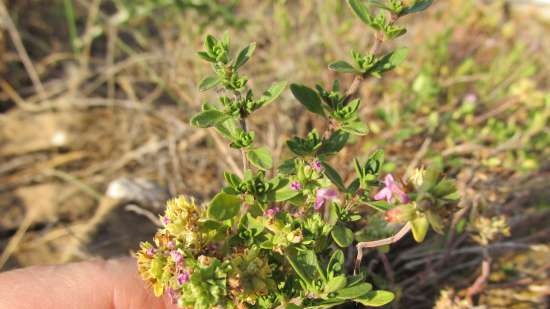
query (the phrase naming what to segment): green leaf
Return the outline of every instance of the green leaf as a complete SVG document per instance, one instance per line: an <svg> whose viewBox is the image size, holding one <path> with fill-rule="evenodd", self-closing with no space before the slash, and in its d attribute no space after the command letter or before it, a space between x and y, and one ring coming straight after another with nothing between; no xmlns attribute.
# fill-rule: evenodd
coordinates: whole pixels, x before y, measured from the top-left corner
<svg viewBox="0 0 550 309"><path fill-rule="evenodd" d="M363 4L361 0L348 0L349 5L357 16L367 25L371 25L373 21L372 22L373 17L370 14L367 7Z"/></svg>
<svg viewBox="0 0 550 309"><path fill-rule="evenodd" d="M316 256L314 252L310 250L304 251L298 251L292 247L288 247L285 256L294 270L295 270L298 275L307 285L311 285L316 278L315 274L318 274L318 268L317 266L318 262Z"/></svg>
<svg viewBox="0 0 550 309"><path fill-rule="evenodd" d="M356 178L350 183L346 190L346 193L351 194L356 194L359 188L361 183L359 178Z"/></svg>
<svg viewBox="0 0 550 309"><path fill-rule="evenodd" d="M353 241L353 232L348 228L342 224L336 224L331 232L331 234L335 242L341 247L348 247Z"/></svg>
<svg viewBox="0 0 550 309"><path fill-rule="evenodd" d="M194 126L200 128L205 128L215 126L222 123L231 117L220 111L216 110L206 110L199 113L192 118L190 122Z"/></svg>
<svg viewBox="0 0 550 309"><path fill-rule="evenodd" d="M335 296L336 298L345 299L356 299L366 294L371 291L372 291L372 284L364 282L359 284L352 286L347 287L338 291L337 291Z"/></svg>
<svg viewBox="0 0 550 309"><path fill-rule="evenodd" d="M321 101L317 93L313 90L303 85L291 84L290 89L296 99L310 111L319 115L325 116L323 108L321 104Z"/></svg>
<svg viewBox="0 0 550 309"><path fill-rule="evenodd" d="M412 228L413 237L415 241L419 243L423 241L427 233L429 227L429 223L427 218L423 215L419 215L418 217L411 221L410 221Z"/></svg>
<svg viewBox="0 0 550 309"><path fill-rule="evenodd" d="M216 130L226 138L229 140L233 140L236 133L240 128L237 124L235 120L233 118L229 118L224 121L215 125Z"/></svg>
<svg viewBox="0 0 550 309"><path fill-rule="evenodd" d="M212 88L218 85L221 81L217 76L207 76L201 81L199 85L199 89L200 91L204 91Z"/></svg>
<svg viewBox="0 0 550 309"><path fill-rule="evenodd" d="M200 230L204 232L222 230L228 227L225 225L221 222L215 220L209 219L201 219L199 220L200 224Z"/></svg>
<svg viewBox="0 0 550 309"><path fill-rule="evenodd" d="M241 207L241 201L239 197L234 195L230 195L223 192L219 192L210 202L207 211L207 216L212 219L219 221L227 220L232 218L238 214Z"/></svg>
<svg viewBox="0 0 550 309"><path fill-rule="evenodd" d="M295 159L286 159L278 168L279 172L284 175L288 175L292 174L296 172L296 166Z"/></svg>
<svg viewBox="0 0 550 309"><path fill-rule="evenodd" d="M336 170L333 168L327 163L326 162L322 162L322 164L324 168L324 173L331 182L341 191L345 191L346 189L343 180Z"/></svg>
<svg viewBox="0 0 550 309"><path fill-rule="evenodd" d="M355 135L366 135L368 132L368 127L363 122L359 121L354 121L352 122L344 123L340 129L344 131Z"/></svg>
<svg viewBox="0 0 550 309"><path fill-rule="evenodd" d="M216 62L216 59L210 56L207 52L201 51L202 52L198 52L198 55L203 59L209 62Z"/></svg>
<svg viewBox="0 0 550 309"><path fill-rule="evenodd" d="M330 293L341 289L346 286L347 282L347 279L345 275L341 275L334 277L328 281L324 288L324 292L326 293Z"/></svg>
<svg viewBox="0 0 550 309"><path fill-rule="evenodd" d="M237 69L239 68L247 62L251 57L256 47L256 43L251 43L240 51L235 61L234 68Z"/></svg>
<svg viewBox="0 0 550 309"><path fill-rule="evenodd" d="M272 158L270 152L267 148L263 147L249 150L247 153L248 160L255 166L260 169L265 170L269 170L272 166Z"/></svg>
<svg viewBox="0 0 550 309"><path fill-rule="evenodd" d="M317 152L318 155L327 154L331 154L339 152L346 144L349 139L349 133L340 130L333 132L329 139L323 141L321 146Z"/></svg>
<svg viewBox="0 0 550 309"><path fill-rule="evenodd" d="M405 9L400 12L400 15L404 15L408 14L415 13L422 11L428 8L433 2L433 0L416 0L414 4L405 8Z"/></svg>
<svg viewBox="0 0 550 309"><path fill-rule="evenodd" d="M344 270L345 264L345 258L344 254L342 250L336 249L333 253L329 261L327 268L327 274L332 274L333 276L336 274L342 273L345 269Z"/></svg>
<svg viewBox="0 0 550 309"><path fill-rule="evenodd" d="M328 68L334 71L342 73L352 73L356 72L355 68L352 65L345 61L337 61L333 63L331 63L328 67Z"/></svg>
<svg viewBox="0 0 550 309"><path fill-rule="evenodd" d="M444 224L442 219L441 216L434 212L428 210L428 211L425 212L426 217L430 225L435 232L439 234L443 234L444 232Z"/></svg>
<svg viewBox="0 0 550 309"><path fill-rule="evenodd" d="M291 199L298 195L301 192L294 190L287 185L275 191L274 196L274 201L279 202L286 201Z"/></svg>
<svg viewBox="0 0 550 309"><path fill-rule="evenodd" d="M440 198L456 192L456 187L454 181L448 179L444 179L440 181L435 186L430 189L430 192L436 197Z"/></svg>
<svg viewBox="0 0 550 309"><path fill-rule="evenodd" d="M391 209L391 205L386 201L380 200L382 201L372 201L365 203L369 206L381 212L384 212L390 209Z"/></svg>
<svg viewBox="0 0 550 309"><path fill-rule="evenodd" d="M266 90L260 98L259 101L261 102L262 106L268 104L272 102L280 96L286 87L287 83L286 81L282 81L280 82L274 83L270 88Z"/></svg>
<svg viewBox="0 0 550 309"><path fill-rule="evenodd" d="M382 290L373 290L375 291L370 291L364 295L358 298L355 298L354 301L358 302L366 306L379 307L387 304L391 302L395 297L393 292Z"/></svg>
<svg viewBox="0 0 550 309"><path fill-rule="evenodd" d="M340 209L337 203L329 203L329 208L328 215L326 219L328 225L333 226L338 222L339 218Z"/></svg>
<svg viewBox="0 0 550 309"><path fill-rule="evenodd" d="M376 64L374 71L381 73L391 70L397 66L404 62L404 61L408 55L408 48L400 47L382 57Z"/></svg>

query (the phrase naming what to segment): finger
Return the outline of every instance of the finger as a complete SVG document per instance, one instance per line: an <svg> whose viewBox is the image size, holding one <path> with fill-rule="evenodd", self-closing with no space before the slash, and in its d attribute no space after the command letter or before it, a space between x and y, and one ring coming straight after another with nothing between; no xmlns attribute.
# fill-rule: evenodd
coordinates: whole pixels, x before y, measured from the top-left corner
<svg viewBox="0 0 550 309"><path fill-rule="evenodd" d="M85 308L98 309L110 308L119 309L134 308L161 309L176 308L166 297L161 299L154 297L151 291L140 278L137 272L135 260L128 258L115 260L83 262L64 265L31 267L7 272L0 274L0 308L26 309L45 308Z"/></svg>

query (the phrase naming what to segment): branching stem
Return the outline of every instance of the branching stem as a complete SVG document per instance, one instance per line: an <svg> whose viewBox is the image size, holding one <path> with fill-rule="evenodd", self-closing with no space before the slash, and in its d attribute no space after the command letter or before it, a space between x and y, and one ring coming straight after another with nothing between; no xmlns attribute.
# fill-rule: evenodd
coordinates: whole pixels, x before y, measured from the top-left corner
<svg viewBox="0 0 550 309"><path fill-rule="evenodd" d="M392 244L400 240L410 231L412 227L409 222L403 226L396 234L390 237L383 239L372 241L365 242L361 242L356 245L357 251L357 256L354 269L354 274L357 274L362 260L363 254L363 250L369 248L373 248L382 246Z"/></svg>

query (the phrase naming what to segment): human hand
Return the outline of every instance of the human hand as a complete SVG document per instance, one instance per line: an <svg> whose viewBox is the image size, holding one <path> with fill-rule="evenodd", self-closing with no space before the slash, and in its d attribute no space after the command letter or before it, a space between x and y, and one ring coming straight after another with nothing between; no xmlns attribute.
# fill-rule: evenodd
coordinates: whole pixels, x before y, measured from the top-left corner
<svg viewBox="0 0 550 309"><path fill-rule="evenodd" d="M7 309L70 309L74 308L107 309L124 309L128 308L137 309L173 309L178 308L167 298L156 298L139 276L137 272L136 262L132 257L113 260L101 260L51 266L36 266L0 273L0 309Z"/></svg>

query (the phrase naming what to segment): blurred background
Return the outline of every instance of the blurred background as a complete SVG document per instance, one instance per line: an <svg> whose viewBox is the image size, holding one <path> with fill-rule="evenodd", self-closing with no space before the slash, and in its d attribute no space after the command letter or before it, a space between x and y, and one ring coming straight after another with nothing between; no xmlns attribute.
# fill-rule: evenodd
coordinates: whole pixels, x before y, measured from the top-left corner
<svg viewBox="0 0 550 309"><path fill-rule="evenodd" d="M240 153L228 147L214 131L192 129L187 122L212 95L198 93L198 83L211 69L196 55L206 34L229 32L235 50L254 40L258 45L255 55L243 70L251 79L249 85L259 93L277 79L298 83L330 85L335 78L349 85L352 76L338 75L326 69L331 61L350 58L350 49L366 50L373 41L373 32L358 21L342 0L285 1L235 0L16 0L0 2L0 271L37 264L60 263L98 257L106 258L130 254L141 240L151 239L166 199L181 194L193 196L199 201L206 201L223 186L223 170L240 171ZM548 308L550 291L550 67L550 5L548 1L439 0L426 12L401 19L409 33L392 44L409 47L411 51L406 63L380 80L370 79L361 87L362 117L372 132L356 140L333 161L344 176L353 174L352 157L366 158L374 149L385 148L387 156L385 171L402 175L413 166L442 163L448 176L457 179L462 198L460 209L444 237L433 232L421 246L406 238L385 253L372 253L367 257L374 282L397 292L399 300L392 305L396 308L471 308L463 302L466 289L483 275L489 282L474 299L479 308ZM287 156L284 140L325 124L304 110L288 91L251 121L260 141L272 149L276 163ZM492 257L490 272L480 272L484 251Z"/></svg>

